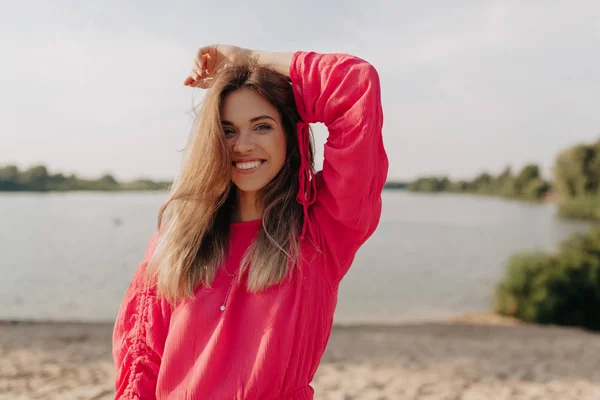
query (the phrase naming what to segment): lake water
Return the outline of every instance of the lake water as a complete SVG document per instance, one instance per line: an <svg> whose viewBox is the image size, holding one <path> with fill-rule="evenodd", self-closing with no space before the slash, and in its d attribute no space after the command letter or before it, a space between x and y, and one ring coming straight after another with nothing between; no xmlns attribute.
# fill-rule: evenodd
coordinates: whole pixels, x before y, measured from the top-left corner
<svg viewBox="0 0 600 400"><path fill-rule="evenodd" d="M385 191L382 219L378 229L357 255L353 266L341 285L335 323L392 323L433 319L469 312L490 311L492 290L503 275L506 261L510 255L523 250L551 250L572 232L586 230L586 224L561 220L555 217L555 207L550 204L529 204L492 198L445 194L441 195L419 194L400 191ZM113 321L125 290L142 257L148 240L155 228L157 212L167 193L111 193L77 192L41 194L0 193L0 319Z"/></svg>

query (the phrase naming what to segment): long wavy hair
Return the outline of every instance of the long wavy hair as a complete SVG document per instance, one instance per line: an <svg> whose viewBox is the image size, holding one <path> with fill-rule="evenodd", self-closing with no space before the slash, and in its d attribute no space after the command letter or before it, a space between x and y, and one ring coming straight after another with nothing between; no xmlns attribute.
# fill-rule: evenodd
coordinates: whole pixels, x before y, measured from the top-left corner
<svg viewBox="0 0 600 400"><path fill-rule="evenodd" d="M255 91L271 103L279 112L287 144L286 162L272 181L257 194L263 205L262 228L242 259L238 279L248 272L247 290L257 292L282 282L295 265L299 255L299 231L303 222L303 207L296 201L299 185L300 152L296 130L299 116L289 78L268 67L260 66L254 61L247 59L222 69L214 78L211 87L207 92L197 113L183 156L181 169L170 190L170 194L160 209L158 220L159 238L146 269L147 276L156 288L157 293L173 303L194 297L194 292L199 285L210 287L220 266L224 263L227 254L231 220L236 204L236 189L232 182L232 162L220 119L223 102L228 94L243 87ZM309 150L309 168L313 168L314 143L311 134Z"/></svg>

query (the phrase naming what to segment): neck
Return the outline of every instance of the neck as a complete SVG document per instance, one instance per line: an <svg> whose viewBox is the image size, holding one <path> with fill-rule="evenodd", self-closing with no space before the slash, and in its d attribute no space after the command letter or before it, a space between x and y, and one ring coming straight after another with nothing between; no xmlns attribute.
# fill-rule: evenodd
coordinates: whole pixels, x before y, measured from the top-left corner
<svg viewBox="0 0 600 400"><path fill-rule="evenodd" d="M258 200L257 192L243 192L237 189L236 196L236 207L233 220L236 222L242 222L256 220L262 218L263 212L262 206Z"/></svg>

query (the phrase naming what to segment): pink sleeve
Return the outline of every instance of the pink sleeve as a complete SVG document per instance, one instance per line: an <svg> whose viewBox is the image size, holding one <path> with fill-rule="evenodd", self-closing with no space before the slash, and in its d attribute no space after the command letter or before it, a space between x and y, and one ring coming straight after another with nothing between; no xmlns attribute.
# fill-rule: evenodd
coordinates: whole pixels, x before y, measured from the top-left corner
<svg viewBox="0 0 600 400"><path fill-rule="evenodd" d="M113 332L113 356L116 372L115 388L116 392L115 400L152 399L156 398L156 385L170 319L170 307L165 301L161 301L151 289L142 288L142 274L156 245L157 233L155 233L149 243L143 260L135 274L125 294L116 319Z"/></svg>
<svg viewBox="0 0 600 400"><path fill-rule="evenodd" d="M348 270L358 249L374 232L379 223L382 205L381 194L388 174L388 159L383 143L382 132L383 118L379 77L375 68L362 59L344 54L319 54L312 52L295 52L290 68L290 75L300 116L307 123L323 122L328 129L329 133L324 149L323 169L316 174L317 192L316 202L312 207L314 225L319 232L321 245L326 248L327 264L325 274L332 284L337 284Z"/></svg>

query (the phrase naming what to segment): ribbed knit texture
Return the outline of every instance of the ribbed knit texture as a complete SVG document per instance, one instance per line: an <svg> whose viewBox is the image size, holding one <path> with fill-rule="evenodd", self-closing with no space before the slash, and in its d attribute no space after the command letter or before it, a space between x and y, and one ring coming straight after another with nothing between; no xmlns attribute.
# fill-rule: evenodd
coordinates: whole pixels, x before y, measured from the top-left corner
<svg viewBox="0 0 600 400"><path fill-rule="evenodd" d="M283 283L259 293L249 293L245 288L245 277L240 284L234 283L227 299L225 312L220 310L233 279L221 267L211 289L198 287L196 299L179 304L174 310L154 293L140 290L140 277L155 246L157 235L151 239L142 262L125 294L115 324L113 336L113 354L116 371L116 399L131 399L288 400L313 400L314 392L310 385L330 336L339 285L350 266L358 249L376 229L381 216L381 193L387 176L388 162L382 139L383 117L378 73L369 63L350 55L296 52L290 67L290 75L300 117L307 123L324 122L330 134L325 146L323 170L316 174L316 198L308 208L309 228L304 231L307 237L301 244L302 257L297 268ZM229 252L225 267L229 273L236 272L243 254L261 228L260 220L232 224Z"/></svg>

